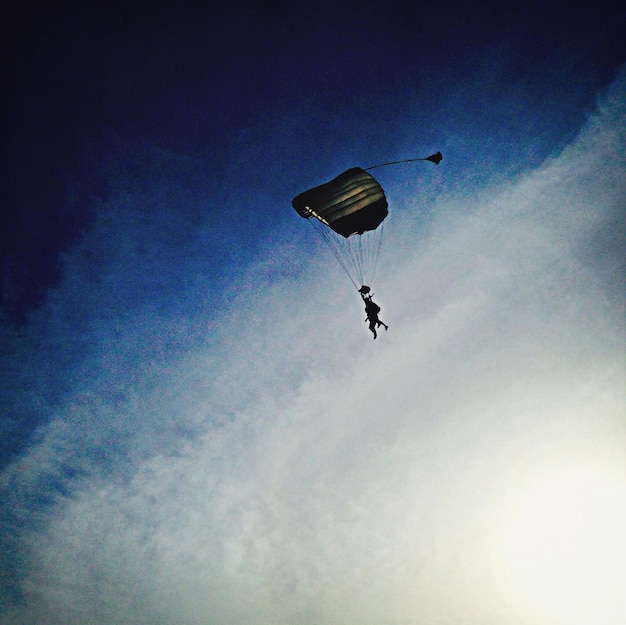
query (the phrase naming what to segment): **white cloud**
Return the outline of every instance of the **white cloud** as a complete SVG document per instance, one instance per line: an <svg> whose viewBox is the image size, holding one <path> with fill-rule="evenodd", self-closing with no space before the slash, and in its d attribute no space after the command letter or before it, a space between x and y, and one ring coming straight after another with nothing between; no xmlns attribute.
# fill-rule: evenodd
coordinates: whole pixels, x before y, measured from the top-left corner
<svg viewBox="0 0 626 625"><path fill-rule="evenodd" d="M98 390L106 387L106 372L79 406L61 411L42 441L12 472L37 476L43 463L52 473L82 457L87 477L71 481L72 494L44 511L41 523L29 536L23 604L7 617L7 623L125 623L345 625L482 622L583 625L597 599L603 599L603 624L618 625L624 599L579 577L557 590L558 602L510 572L534 569L532 548L526 563L512 562L511 539L523 513L541 523L541 507L554 519L577 503L570 498L550 509L536 492L582 471L600 472L611 485L625 471L624 306L615 252L597 252L625 208L624 110L619 101L609 102L572 146L537 169L498 187L434 201L432 223L418 227L418 208L396 211L378 273L383 317L391 327L374 343L362 322L360 303L346 281L328 279L338 269L313 267L297 280L262 281L294 251L284 246L241 278L242 294L228 309L212 336L165 368L157 364L128 388L116 406ZM612 531L616 544L608 562L594 562L594 575L625 575L624 540L602 515L617 509L591 494L580 503L599 507L597 516L572 530L578 542ZM82 447L88 438L132 436L143 452L127 447L121 469L101 469ZM89 432L76 439L67 430L79 422L79 411ZM561 570L555 565L544 584L554 584Z"/></svg>

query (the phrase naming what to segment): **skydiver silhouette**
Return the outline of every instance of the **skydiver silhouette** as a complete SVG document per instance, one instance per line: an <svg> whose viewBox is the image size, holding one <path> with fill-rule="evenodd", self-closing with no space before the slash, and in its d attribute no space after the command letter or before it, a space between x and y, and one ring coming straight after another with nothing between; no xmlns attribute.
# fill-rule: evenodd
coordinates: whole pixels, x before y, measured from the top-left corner
<svg viewBox="0 0 626 625"><path fill-rule="evenodd" d="M377 339L377 333L376 328L382 325L385 329L385 332L388 328L388 325L387 325L379 319L378 315L381 309L372 299L373 294L367 292L359 291L364 302L365 306L366 317L365 321L369 323L369 329L373 334L373 338Z"/></svg>

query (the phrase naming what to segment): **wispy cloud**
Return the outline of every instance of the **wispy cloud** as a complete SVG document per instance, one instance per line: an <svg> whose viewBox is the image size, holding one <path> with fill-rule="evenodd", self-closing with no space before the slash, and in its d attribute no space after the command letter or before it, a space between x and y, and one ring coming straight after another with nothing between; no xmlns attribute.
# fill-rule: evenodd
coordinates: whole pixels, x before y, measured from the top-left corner
<svg viewBox="0 0 626 625"><path fill-rule="evenodd" d="M602 580L587 578L586 591L555 604L516 578L507 545L526 492L576 472L594 472L608 489L624 470L624 376L623 219L626 203L623 83L618 83L572 146L534 170L469 193L443 194L426 207L410 197L389 226L377 293L390 329L374 343L361 319L360 303L332 263L320 260L286 274L280 269L301 251L280 241L238 277L226 305L207 320L197 309L174 318L143 305L141 315L109 321L96 289L86 314L91 318L90 369L67 370L74 377L32 446L2 473L3 489L13 494L5 509L20 549L12 568L22 597L4 616L6 623L302 624L341 623L346 625L481 622L553 624L601 604L600 622L616 625L625 605L610 585L626 573L624 538L602 517L582 538L596 542L601 529L616 540L610 550L600 546ZM71 302L71 275L57 297L59 308ZM182 276L197 262L171 255ZM76 254L67 271L84 272L88 262ZM72 327L55 331L57 340L72 338ZM103 246L123 233L102 231ZM613 511L626 512L625 502L612 498ZM428 208L429 223L419 223L419 211ZM99 281L107 281L102 265L96 266ZM160 237L170 226L161 224L153 236Z"/></svg>

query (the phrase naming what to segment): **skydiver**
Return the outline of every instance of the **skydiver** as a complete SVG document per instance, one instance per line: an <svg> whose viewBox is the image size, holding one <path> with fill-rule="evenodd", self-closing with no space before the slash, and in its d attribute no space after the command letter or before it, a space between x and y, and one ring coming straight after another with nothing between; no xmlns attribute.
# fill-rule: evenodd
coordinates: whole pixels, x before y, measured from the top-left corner
<svg viewBox="0 0 626 625"><path fill-rule="evenodd" d="M372 299L373 294L365 293L360 291L361 296L365 304L366 320L364 321L369 322L369 329L373 334L373 338L376 339L377 335L376 328L382 325L385 329L385 331L389 329L387 325L379 319L378 315L381 309Z"/></svg>

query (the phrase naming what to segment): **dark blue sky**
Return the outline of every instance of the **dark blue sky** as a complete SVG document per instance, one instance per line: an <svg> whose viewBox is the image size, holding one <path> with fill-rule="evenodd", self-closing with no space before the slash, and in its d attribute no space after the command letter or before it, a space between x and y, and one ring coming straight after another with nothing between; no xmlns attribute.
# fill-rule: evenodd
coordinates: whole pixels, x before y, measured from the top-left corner
<svg viewBox="0 0 626 625"><path fill-rule="evenodd" d="M6 216L2 236L2 309L12 322L23 323L28 312L41 303L46 289L58 282L58 253L69 248L93 217L92 197L106 197L110 181L104 163L119 158L140 144L200 159L209 184L222 179L237 166L276 183L287 208L290 194L317 181L330 164L343 167L345 149L361 166L405 154L406 117L415 117L416 137L424 145L440 145L443 121L456 117L456 127L477 135L489 127L500 134L489 148L505 158L521 157L522 133L536 135L537 159L570 138L593 103L597 89L608 83L624 58L624 13L617 2L572 9L559 3L479 5L394 1L387 3L342 2L301 4L261 2L236 2L220 8L193 3L147 3L53 2L10 3L2 9L2 98L2 202ZM301 116L291 145L259 144L265 138L251 136L253 156L237 150L236 136L247 128L273 124L297 111ZM538 114L536 103L540 102L550 114ZM311 171L311 160L321 169Z"/></svg>

